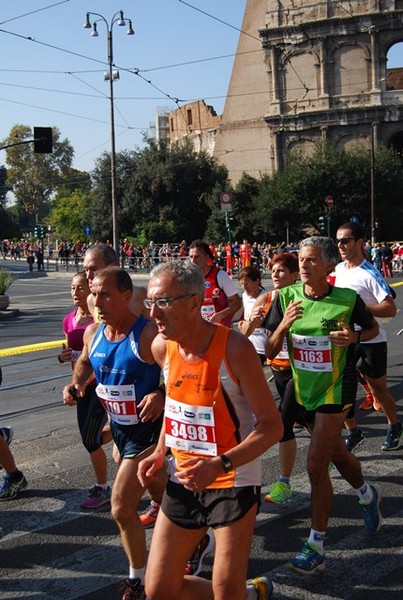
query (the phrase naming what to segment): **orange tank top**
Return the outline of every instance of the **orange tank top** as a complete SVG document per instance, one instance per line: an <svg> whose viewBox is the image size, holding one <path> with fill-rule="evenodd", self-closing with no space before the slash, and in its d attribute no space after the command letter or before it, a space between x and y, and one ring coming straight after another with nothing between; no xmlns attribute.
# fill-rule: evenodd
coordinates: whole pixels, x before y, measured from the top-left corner
<svg viewBox="0 0 403 600"><path fill-rule="evenodd" d="M236 379L232 373L226 360L226 346L230 329L216 324L216 331L209 348L203 357L194 362L187 362L179 352L176 342L167 340L167 356L164 372L166 384L165 426L166 444L170 447L175 460L175 467L180 471L182 462L197 455L206 456L217 456L238 445L254 428L255 418L243 395ZM259 461L252 462L222 474L210 485L208 489L237 487L242 485L260 485L260 470Z"/></svg>

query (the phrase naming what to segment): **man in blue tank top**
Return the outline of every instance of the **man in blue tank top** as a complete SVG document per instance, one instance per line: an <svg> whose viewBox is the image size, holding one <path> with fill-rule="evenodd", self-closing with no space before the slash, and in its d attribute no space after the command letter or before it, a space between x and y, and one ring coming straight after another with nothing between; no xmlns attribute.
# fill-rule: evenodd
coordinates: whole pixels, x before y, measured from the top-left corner
<svg viewBox="0 0 403 600"><path fill-rule="evenodd" d="M71 383L64 388L64 398L66 403L80 402L88 379L94 371L97 382L97 394L109 416L113 438L121 457L121 462L112 491L112 514L119 528L124 549L129 561L130 569L123 598L144 599L144 575L146 548L144 528L135 509L145 490L137 478L138 462L154 450L161 429L165 395L159 386L160 371L151 352L151 343L156 334L156 324L143 317L134 315L129 308L133 287L130 277L125 270L117 267L108 267L97 272L92 282L91 290L101 323L89 326L85 331L83 352L76 364ZM160 503L166 481L166 473L161 469L147 488L152 498Z"/></svg>

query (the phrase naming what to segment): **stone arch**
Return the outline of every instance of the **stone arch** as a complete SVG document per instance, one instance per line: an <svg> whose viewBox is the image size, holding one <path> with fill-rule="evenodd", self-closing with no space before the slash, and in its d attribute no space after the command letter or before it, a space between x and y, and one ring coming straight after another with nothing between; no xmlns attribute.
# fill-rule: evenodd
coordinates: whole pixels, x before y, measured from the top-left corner
<svg viewBox="0 0 403 600"><path fill-rule="evenodd" d="M285 104L284 108L286 112L294 112L297 105L308 103L318 97L320 86L320 60L318 54L312 49L309 50L303 49L296 50L292 49L283 53L281 59L281 66L282 80L281 84L282 92L282 99Z"/></svg>
<svg viewBox="0 0 403 600"><path fill-rule="evenodd" d="M288 140L286 146L286 151L291 152L297 150L302 150L303 153L308 156L312 155L315 151L317 147L317 141L316 139L300 136L296 137L293 137Z"/></svg>
<svg viewBox="0 0 403 600"><path fill-rule="evenodd" d="M386 144L388 148L393 148L393 149L399 156L402 161L403 159L403 129L401 130L396 132L392 134Z"/></svg>
<svg viewBox="0 0 403 600"><path fill-rule="evenodd" d="M347 96L367 92L371 87L370 64L371 59L370 48L365 44L346 41L336 44L331 53L331 60L333 69L332 78L332 85L329 91L331 96Z"/></svg>
<svg viewBox="0 0 403 600"><path fill-rule="evenodd" d="M385 87L386 91L403 89L403 59L400 58L403 47L403 38L401 36L389 43L387 49L385 59L386 70Z"/></svg>
<svg viewBox="0 0 403 600"><path fill-rule="evenodd" d="M338 150L343 151L347 151L357 147L357 146L366 148L370 150L370 140L368 136L364 134L360 134L356 135L349 133L338 135L335 140L335 145Z"/></svg>

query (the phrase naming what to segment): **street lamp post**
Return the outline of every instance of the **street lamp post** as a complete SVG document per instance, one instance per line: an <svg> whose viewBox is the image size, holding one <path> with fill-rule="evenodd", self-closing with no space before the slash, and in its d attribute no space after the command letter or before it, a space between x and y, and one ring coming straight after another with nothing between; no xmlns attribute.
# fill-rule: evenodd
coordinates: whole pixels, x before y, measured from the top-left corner
<svg viewBox="0 0 403 600"><path fill-rule="evenodd" d="M370 172L370 203L371 225L371 243L373 247L376 240L375 221L375 197L376 191L375 168L375 156L376 134L376 130L377 124L372 122L371 126L370 145L371 149Z"/></svg>
<svg viewBox="0 0 403 600"><path fill-rule="evenodd" d="M120 249L119 231L117 198L116 181L116 158L115 135L114 102L114 95L113 84L115 79L119 79L119 71L113 69L113 38L112 33L115 22L120 26L125 26L127 23L127 35L135 35L132 26L132 21L124 17L123 11L119 11L114 14L109 24L103 15L92 12L87 12L84 28L92 29L92 37L98 37L97 24L99 21L103 21L106 27L107 35L108 71L104 76L105 80L109 80L110 119L111 137L111 194L112 216L112 234L113 246L118 256ZM90 18L90 14L98 18L91 25Z"/></svg>

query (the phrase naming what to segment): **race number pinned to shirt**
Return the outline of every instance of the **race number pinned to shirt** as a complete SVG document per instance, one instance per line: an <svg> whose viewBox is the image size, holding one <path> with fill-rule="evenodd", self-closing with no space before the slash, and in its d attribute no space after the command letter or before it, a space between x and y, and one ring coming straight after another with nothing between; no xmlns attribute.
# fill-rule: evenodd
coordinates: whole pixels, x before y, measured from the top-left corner
<svg viewBox="0 0 403 600"><path fill-rule="evenodd" d="M331 342L327 336L305 336L292 334L293 354L294 365L297 369L314 372L330 372L333 370L331 348Z"/></svg>
<svg viewBox="0 0 403 600"><path fill-rule="evenodd" d="M111 420L120 425L133 425L138 423L137 408L136 404L135 389L133 384L123 385L106 385L98 384L96 388L96 392Z"/></svg>
<svg viewBox="0 0 403 600"><path fill-rule="evenodd" d="M166 445L172 448L198 454L203 454L211 456L217 456L217 448L215 432L214 412L212 407L190 405L173 400L167 396L165 407L165 435Z"/></svg>

